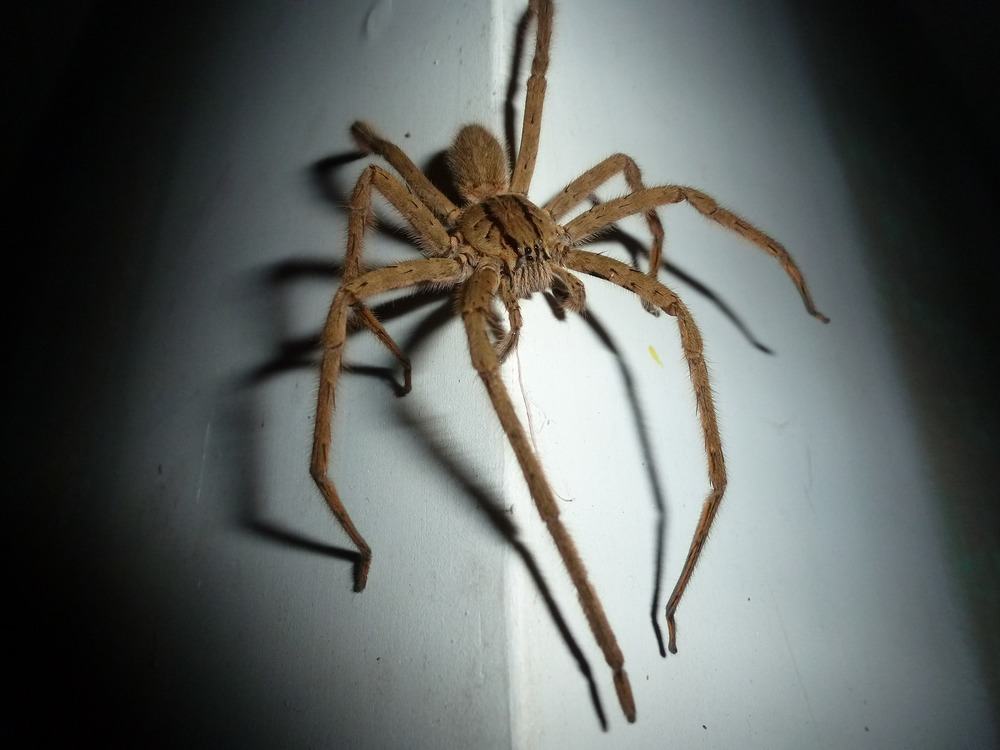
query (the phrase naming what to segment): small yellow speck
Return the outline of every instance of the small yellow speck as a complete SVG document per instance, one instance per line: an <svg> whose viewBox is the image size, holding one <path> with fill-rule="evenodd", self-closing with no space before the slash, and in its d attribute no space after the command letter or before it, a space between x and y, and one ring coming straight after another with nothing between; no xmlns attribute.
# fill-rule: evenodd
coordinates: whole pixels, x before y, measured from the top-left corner
<svg viewBox="0 0 1000 750"><path fill-rule="evenodd" d="M657 352L653 346L649 344L648 351L651 357L658 366L663 367L663 364Z"/></svg>

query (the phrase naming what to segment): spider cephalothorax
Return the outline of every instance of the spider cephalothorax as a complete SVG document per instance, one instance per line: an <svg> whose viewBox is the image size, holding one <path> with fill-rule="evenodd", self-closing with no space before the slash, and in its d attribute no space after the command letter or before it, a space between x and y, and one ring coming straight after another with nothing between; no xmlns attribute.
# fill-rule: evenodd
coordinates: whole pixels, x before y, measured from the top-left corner
<svg viewBox="0 0 1000 750"><path fill-rule="evenodd" d="M552 284L553 264L560 264L569 243L562 228L554 222L549 214L529 201L525 196L511 193L503 193L472 204L462 211L455 228L460 245L466 245L479 256L497 260L504 280L519 298L545 289Z"/></svg>
<svg viewBox="0 0 1000 750"><path fill-rule="evenodd" d="M449 152L449 160L455 182L460 192L469 202L454 218L454 236L459 246L471 251L470 261L477 264L484 259L495 259L504 285L518 298L549 289L553 282L555 268L562 264L563 256L570 243L568 235L547 210L536 205L523 194L510 192L506 159L501 146L494 136L481 126L471 125L462 128ZM490 158L476 158L483 153Z"/></svg>
<svg viewBox="0 0 1000 750"><path fill-rule="evenodd" d="M616 153L584 172L544 205L537 206L527 198L537 153L553 14L550 0L530 0L528 13L537 21L536 41L519 146L512 172L501 144L483 126L463 126L447 156L457 190L466 203L460 207L438 190L401 150L361 121L351 131L360 147L384 158L400 177L372 164L365 168L352 193L343 282L332 303L322 334L323 352L311 472L329 506L359 551L354 589L365 588L373 553L354 525L328 474L335 386L341 370L348 318L352 310L404 366L405 391L410 387L410 362L364 302L380 293L422 285L455 288L457 306L463 318L474 368L479 373L520 465L531 494L575 586L588 622L612 672L618 699L628 720L635 721L635 707L621 651L576 547L559 518L559 508L500 376L500 362L516 346L522 322L518 299L550 288L565 309L578 312L584 306L584 288L576 272L598 277L637 294L649 312L664 312L676 320L694 391L706 449L709 489L683 569L666 606L670 652L676 652L675 611L698 561L728 481L700 332L682 299L657 280L664 234L656 207L684 201L711 220L739 234L776 259L795 284L809 313L823 321L828 320L815 308L800 270L782 245L699 190L678 184L646 188L633 158ZM408 221L426 258L361 273L361 256L375 188ZM646 274L611 258L579 249L587 240L626 216L643 213L652 237ZM559 220L590 197L598 186L620 173L631 190L627 195L589 208L562 225ZM506 330L493 309L497 300L505 308L510 326Z"/></svg>

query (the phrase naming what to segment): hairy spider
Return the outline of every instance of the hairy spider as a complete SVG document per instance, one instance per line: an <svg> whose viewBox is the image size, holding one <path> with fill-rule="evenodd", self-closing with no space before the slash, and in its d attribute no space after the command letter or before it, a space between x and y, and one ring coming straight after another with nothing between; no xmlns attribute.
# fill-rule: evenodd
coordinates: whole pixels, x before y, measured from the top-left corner
<svg viewBox="0 0 1000 750"><path fill-rule="evenodd" d="M554 541L576 589L590 627L612 671L618 698L627 720L635 721L635 706L621 651L574 543L559 518L558 505L500 376L500 362L517 344L522 321L518 300L550 289L567 310L582 311L585 300L584 286L572 271L596 276L638 294L648 311L676 318L705 440L710 487L681 573L666 606L670 652L676 653L675 611L695 568L726 487L726 471L700 333L681 298L657 280L664 234L655 207L685 201L706 217L738 233L775 258L796 285L808 312L825 323L829 320L815 308L800 270L783 246L700 191L683 185L644 186L636 161L624 154L614 154L582 174L541 207L526 197L537 155L553 18L551 0L530 0L528 12L536 21L535 48L527 90L519 148L511 175L504 148L487 129L476 124L462 127L448 153L448 164L464 205L458 206L437 189L402 151L363 122L354 123L350 131L362 150L382 156L400 177L372 164L359 177L351 197L347 251L342 283L332 303L322 334L322 362L310 472L338 521L360 552L354 590L365 589L373 552L355 526L327 473L337 384L351 310L403 365L405 391L410 389L410 362L363 301L377 294L419 285L455 288L474 367L481 376L501 424L515 452L535 504ZM372 189L388 200L413 228L425 258L392 265L363 273L360 264L365 233L372 217ZM620 219L643 212L653 237L647 273L578 247ZM631 193L590 208L563 225L558 220L590 196L595 188L622 172ZM505 332L493 307L496 300L506 309L510 328Z"/></svg>

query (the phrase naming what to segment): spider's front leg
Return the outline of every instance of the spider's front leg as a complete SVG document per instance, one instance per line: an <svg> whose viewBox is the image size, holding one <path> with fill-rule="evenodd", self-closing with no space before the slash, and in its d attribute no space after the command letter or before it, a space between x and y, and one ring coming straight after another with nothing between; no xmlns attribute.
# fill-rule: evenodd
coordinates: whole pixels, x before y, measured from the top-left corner
<svg viewBox="0 0 1000 750"><path fill-rule="evenodd" d="M374 270L342 284L333 301L322 333L322 346L323 350L311 462L311 474L331 510L348 536L358 549L360 557L355 576L355 591L365 589L372 555L371 548L356 528L340 498L333 482L327 475L332 437L332 419L335 407L335 386L342 368L343 349L347 333L347 321L350 308L372 295L425 283L448 284L458 283L466 274L465 266L456 260L440 258L412 261Z"/></svg>
<svg viewBox="0 0 1000 750"><path fill-rule="evenodd" d="M744 219L720 205L710 196L696 189L680 185L664 185L636 191L620 198L602 203L572 219L565 227L572 243L577 244L598 233L606 227L627 216L648 210L659 205L687 202L705 217L739 234L775 258L795 285L808 312L822 322L828 323L829 319L816 308L801 270L783 245Z"/></svg>
<svg viewBox="0 0 1000 750"><path fill-rule="evenodd" d="M553 539L573 582L590 627L611 669L619 702L628 721L635 722L636 714L631 688L624 666L624 658L596 592L591 584L582 560L568 532L559 518L559 509L540 463L531 446L500 376L498 357L488 333L489 309L501 283L498 272L490 266L479 267L466 285L462 298L462 313L467 333L473 365L483 380L498 417L518 460L535 504Z"/></svg>
<svg viewBox="0 0 1000 750"><path fill-rule="evenodd" d="M530 75L527 84L527 89L520 141L511 182L511 191L526 194L529 189L538 153L544 96L547 85L546 77L549 64L549 52L551 41L553 18L553 8L551 0L529 0L529 12L536 17L536 40Z"/></svg>
<svg viewBox="0 0 1000 750"><path fill-rule="evenodd" d="M426 254L439 256L447 254L450 249L450 237L442 224L407 185L402 184L385 170L375 165L369 165L361 174L351 195L348 235L348 242L343 275L343 283L349 283L362 273L361 259L366 231L372 219L372 189L377 190L411 225L423 243ZM356 301L354 308L360 322L368 328L396 358L403 367L404 381L403 394L411 390L411 363L368 306Z"/></svg>
<svg viewBox="0 0 1000 750"><path fill-rule="evenodd" d="M543 206L557 222L569 211L591 196L597 188L618 174L622 173L630 190L634 192L646 189L638 166L634 159L625 154L619 153L607 158L585 172L570 183L557 195ZM664 237L663 225L654 206L647 209L644 214L652 239L649 255L649 267L647 273L653 279L657 278L661 260ZM640 299L644 308L653 315L659 315L660 310L646 300Z"/></svg>

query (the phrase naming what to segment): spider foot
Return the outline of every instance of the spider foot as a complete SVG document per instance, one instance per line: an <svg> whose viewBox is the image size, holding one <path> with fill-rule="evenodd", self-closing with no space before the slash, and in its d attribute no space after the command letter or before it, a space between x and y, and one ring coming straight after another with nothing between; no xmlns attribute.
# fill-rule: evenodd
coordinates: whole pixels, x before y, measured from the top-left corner
<svg viewBox="0 0 1000 750"><path fill-rule="evenodd" d="M676 627L674 619L674 608L668 606L666 614L666 617L668 629L668 650L673 654L677 654L676 637Z"/></svg>
<svg viewBox="0 0 1000 750"><path fill-rule="evenodd" d="M630 724L636 722L636 710L629 679L624 669L614 672L614 683L620 704L625 715Z"/></svg>
<svg viewBox="0 0 1000 750"><path fill-rule="evenodd" d="M642 298L641 302L644 309L649 313L655 317L660 315L661 311L659 307L648 301Z"/></svg>
<svg viewBox="0 0 1000 750"><path fill-rule="evenodd" d="M355 564L355 577L354 592L360 592L366 588L371 560L370 552L368 555L362 555Z"/></svg>
<svg viewBox="0 0 1000 750"><path fill-rule="evenodd" d="M370 153L374 150L373 143L379 138L373 129L368 123L361 121L357 121L351 124L350 130L351 134L360 150L366 153Z"/></svg>

